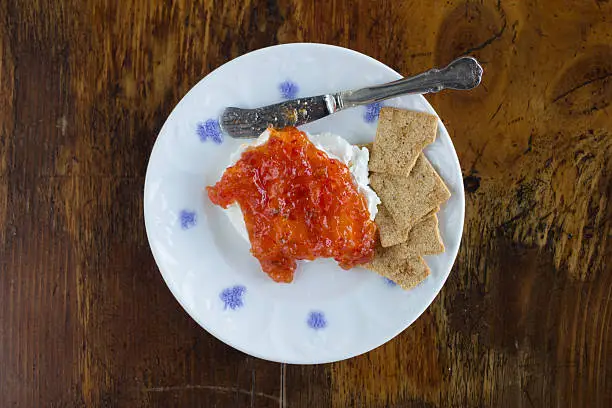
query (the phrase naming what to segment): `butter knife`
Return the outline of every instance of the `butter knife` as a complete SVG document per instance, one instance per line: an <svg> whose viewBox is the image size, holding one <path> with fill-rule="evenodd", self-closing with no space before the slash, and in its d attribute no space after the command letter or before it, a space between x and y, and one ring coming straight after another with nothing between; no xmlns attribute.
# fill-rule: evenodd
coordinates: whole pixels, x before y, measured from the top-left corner
<svg viewBox="0 0 612 408"><path fill-rule="evenodd" d="M289 126L299 126L322 118L345 109L378 102L395 97L408 94L422 94L439 92L444 89L467 90L475 88L480 84L483 71L477 60L471 57L462 57L455 60L442 69L433 69L411 77L401 79L388 83L355 90L344 91L336 93L296 99L259 108L247 109L232 107L226 108L220 117L220 125L223 131L235 138L249 138L256 137L269 127L282 128Z"/></svg>

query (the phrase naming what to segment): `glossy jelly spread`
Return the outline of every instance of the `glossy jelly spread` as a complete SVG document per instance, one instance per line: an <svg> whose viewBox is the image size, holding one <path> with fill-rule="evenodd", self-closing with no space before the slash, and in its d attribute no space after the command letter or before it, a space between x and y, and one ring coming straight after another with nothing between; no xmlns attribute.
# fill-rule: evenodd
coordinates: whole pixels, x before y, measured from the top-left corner
<svg viewBox="0 0 612 408"><path fill-rule="evenodd" d="M251 244L251 252L259 261L264 271L276 282L292 282L297 260L312 260L318 258L334 258L344 270L370 261L374 254L376 227L370 216L365 198L359 192L346 165L316 148L301 131L295 128L280 130L270 129L270 136L265 143L245 150L239 160L225 171L220 181L215 185L207 188L209 198L213 203L225 208L237 202L242 211Z"/></svg>

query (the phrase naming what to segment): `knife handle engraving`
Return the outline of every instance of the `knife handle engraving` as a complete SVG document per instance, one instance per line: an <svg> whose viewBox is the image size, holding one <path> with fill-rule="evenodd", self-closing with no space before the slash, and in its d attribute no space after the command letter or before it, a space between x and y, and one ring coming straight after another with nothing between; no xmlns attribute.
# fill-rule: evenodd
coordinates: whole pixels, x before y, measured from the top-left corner
<svg viewBox="0 0 612 408"><path fill-rule="evenodd" d="M395 97L408 94L422 94L438 92L445 89L468 90L480 85L483 69L473 57L462 57L455 60L442 69L433 69L417 75L388 83L356 90L344 91L334 95L337 102L336 111L346 108L378 102Z"/></svg>

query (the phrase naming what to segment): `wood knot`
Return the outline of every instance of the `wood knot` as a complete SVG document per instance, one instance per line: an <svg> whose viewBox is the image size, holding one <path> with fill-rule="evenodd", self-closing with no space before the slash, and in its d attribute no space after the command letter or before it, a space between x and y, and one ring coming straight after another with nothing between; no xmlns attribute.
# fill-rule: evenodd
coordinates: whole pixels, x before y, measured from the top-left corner
<svg viewBox="0 0 612 408"><path fill-rule="evenodd" d="M504 11L484 4L470 2L458 6L447 15L440 27L436 45L435 62L437 66L443 66L459 56L468 55L476 57L483 66L485 71L482 81L482 85L474 90L469 92L455 93L455 97L478 100L486 96L501 72L504 68L504 56L507 46L504 35L507 27L507 22ZM487 75L487 71L495 72L495 75Z"/></svg>
<svg viewBox="0 0 612 408"><path fill-rule="evenodd" d="M475 175L472 175L464 177L463 181L464 185L464 188L467 193L472 193L476 192L479 188L480 186L481 178Z"/></svg>
<svg viewBox="0 0 612 408"><path fill-rule="evenodd" d="M608 107L612 100L612 48L608 46L600 46L580 56L563 71L552 88L551 98L553 103L562 114L569 115L584 115Z"/></svg>

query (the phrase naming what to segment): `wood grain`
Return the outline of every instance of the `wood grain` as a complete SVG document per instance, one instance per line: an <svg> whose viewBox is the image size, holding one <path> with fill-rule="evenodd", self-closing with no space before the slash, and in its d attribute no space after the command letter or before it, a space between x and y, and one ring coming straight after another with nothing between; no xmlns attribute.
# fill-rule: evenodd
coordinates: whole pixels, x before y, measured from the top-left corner
<svg viewBox="0 0 612 408"><path fill-rule="evenodd" d="M149 2L7 0L0 2L0 322L0 406L28 406L409 407L603 407L612 405L612 115L612 1L461 1L277 0ZM332 365L288 366L258 360L229 348L202 330L184 313L165 286L149 251L142 219L142 189L148 156L160 127L175 104L204 75L230 59L260 47L297 40L342 45L370 55L407 75L470 53L482 61L486 72L482 86L471 93L444 93L428 97L448 127L460 158L467 197L465 230L459 256L447 284L426 313L396 339L365 355Z"/></svg>

